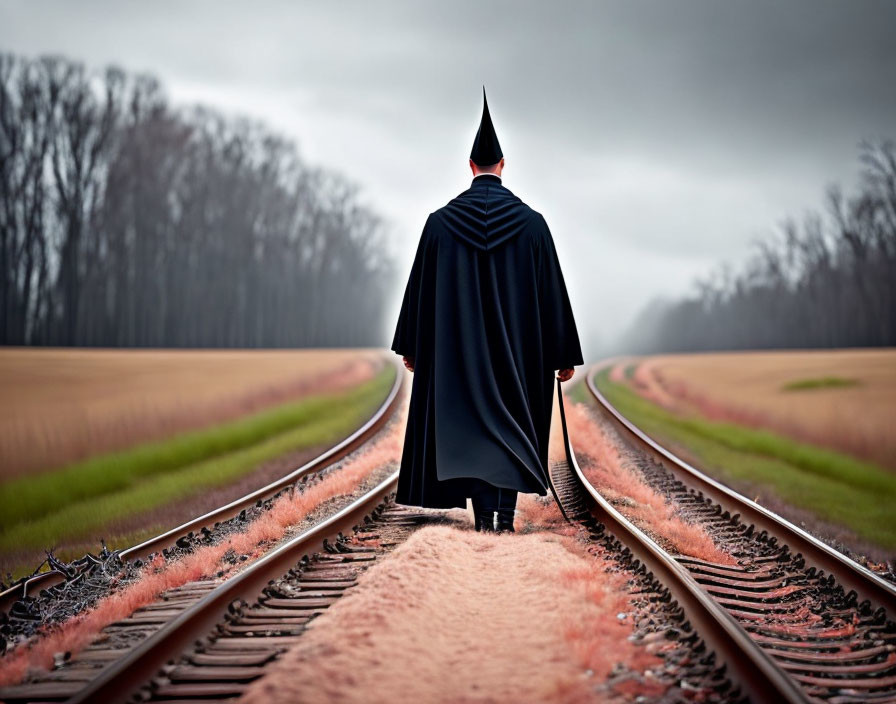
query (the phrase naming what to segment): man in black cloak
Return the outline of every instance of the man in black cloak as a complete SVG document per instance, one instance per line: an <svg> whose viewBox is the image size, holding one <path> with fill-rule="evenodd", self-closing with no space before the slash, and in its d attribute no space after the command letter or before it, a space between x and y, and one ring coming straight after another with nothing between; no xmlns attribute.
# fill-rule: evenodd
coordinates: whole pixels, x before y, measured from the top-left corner
<svg viewBox="0 0 896 704"><path fill-rule="evenodd" d="M466 507L466 497L472 498L476 530L512 531L517 492L546 494L549 487L548 448L555 370L560 381L568 380L583 361L578 334L553 240L544 217L521 201L502 183L503 155L491 119L483 87L483 113L469 159L474 178L469 188L428 216L416 252L391 347L414 374L396 498L399 504L437 508Z"/></svg>

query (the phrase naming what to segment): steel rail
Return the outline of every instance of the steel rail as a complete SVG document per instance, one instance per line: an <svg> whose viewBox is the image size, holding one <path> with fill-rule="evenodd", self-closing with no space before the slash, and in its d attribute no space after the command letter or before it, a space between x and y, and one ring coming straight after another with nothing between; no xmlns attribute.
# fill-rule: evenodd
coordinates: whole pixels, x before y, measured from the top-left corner
<svg viewBox="0 0 896 704"><path fill-rule="evenodd" d="M312 527L250 565L242 572L220 585L104 670L68 701L73 704L125 702L150 680L166 662L179 655L197 640L211 631L224 617L230 604L238 599L248 601L256 598L270 582L295 567L302 557L322 550L325 540L332 540L348 532L374 510L397 487L398 475L396 471L371 490L322 522Z"/></svg>
<svg viewBox="0 0 896 704"><path fill-rule="evenodd" d="M402 390L409 381L402 365L389 355L389 362L395 367L396 373L395 379L386 398L371 417L361 426L345 438L316 457L271 483L229 503L121 552L120 557L124 560L137 559L173 546L179 538L214 524L237 516L242 510L252 507L258 502L269 498L309 474L313 473L351 453L365 442L385 424L397 408ZM16 601L66 581L67 576L57 570L51 570L37 575L0 593L0 612L6 613Z"/></svg>
<svg viewBox="0 0 896 704"><path fill-rule="evenodd" d="M631 438L684 484L701 492L732 514L739 513L742 521L754 524L785 545L795 554L800 553L810 565L823 569L833 576L845 590L854 590L859 600L866 599L876 606L884 608L888 614L896 614L896 586L885 580L789 521L705 474L661 445L620 413L597 387L594 378L597 373L619 360L615 358L594 364L586 375L586 383L590 392L617 429L621 429L624 435Z"/></svg>
<svg viewBox="0 0 896 704"><path fill-rule="evenodd" d="M558 411L562 423L564 448L567 461L586 494L585 501L591 516L632 552L669 591L705 643L726 666L726 671L752 701L794 704L805 704L810 701L796 682L773 661L770 656L757 645L735 619L668 553L610 504L590 483L579 466L572 450L566 424L559 379L555 395L555 418Z"/></svg>

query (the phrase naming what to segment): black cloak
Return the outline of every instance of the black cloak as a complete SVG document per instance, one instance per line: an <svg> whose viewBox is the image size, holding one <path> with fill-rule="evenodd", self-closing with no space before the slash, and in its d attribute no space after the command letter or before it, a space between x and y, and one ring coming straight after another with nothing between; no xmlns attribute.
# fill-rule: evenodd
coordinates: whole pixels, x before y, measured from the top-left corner
<svg viewBox="0 0 896 704"><path fill-rule="evenodd" d="M548 443L555 371L584 364L578 334L553 240L544 218L503 186L498 176L488 174L475 177L470 188L427 217L407 284L391 350L414 359L414 374L396 500L400 504L437 508L466 507L469 477L482 479L496 486L545 496L548 488Z"/></svg>

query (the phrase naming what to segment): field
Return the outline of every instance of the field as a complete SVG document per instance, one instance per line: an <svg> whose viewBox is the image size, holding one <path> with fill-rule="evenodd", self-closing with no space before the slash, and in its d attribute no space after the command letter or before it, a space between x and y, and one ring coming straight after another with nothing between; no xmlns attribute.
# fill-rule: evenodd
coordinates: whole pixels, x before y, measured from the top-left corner
<svg viewBox="0 0 896 704"><path fill-rule="evenodd" d="M0 570L17 575L28 573L41 561L44 549L54 549L63 558L98 550L100 537L112 547L123 547L239 495L292 468L361 425L384 399L396 373L380 352L371 350L235 351L162 351L6 350L0 355L5 407L17 409L0 423L0 451L4 460L0 483Z"/></svg>
<svg viewBox="0 0 896 704"><path fill-rule="evenodd" d="M751 427L764 428L878 463L896 470L896 434L892 433L896 411L896 351L890 349L699 354L653 357L638 365L635 378L649 394L656 389L658 398L671 400L672 411L693 410L710 419L731 421Z"/></svg>
<svg viewBox="0 0 896 704"><path fill-rule="evenodd" d="M0 403L7 411L0 419L0 477L6 478L52 468L90 456L228 420L317 391L332 391L350 386L372 375L372 370L381 364L380 355L372 351L315 349L296 351L193 350L93 350L0 348Z"/></svg>
<svg viewBox="0 0 896 704"><path fill-rule="evenodd" d="M891 509L896 499L896 475L892 461L893 440L888 432L896 410L896 354L892 351L843 351L680 355L627 361L597 373L597 384L617 408L651 435L726 483L833 542L843 543L854 551L880 559L891 557L896 547L896 520Z"/></svg>

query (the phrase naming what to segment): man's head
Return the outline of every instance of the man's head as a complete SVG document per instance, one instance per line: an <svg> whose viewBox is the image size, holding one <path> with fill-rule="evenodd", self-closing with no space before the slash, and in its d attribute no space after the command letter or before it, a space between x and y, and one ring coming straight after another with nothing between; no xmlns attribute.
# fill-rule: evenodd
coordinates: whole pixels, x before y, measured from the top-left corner
<svg viewBox="0 0 896 704"><path fill-rule="evenodd" d="M483 174L492 174L500 176L504 167L505 161L503 157L497 163L490 165L484 166L476 164L471 158L469 162L474 177Z"/></svg>

